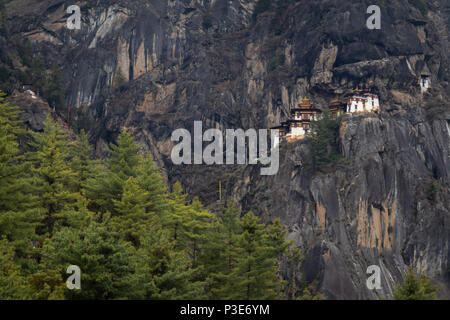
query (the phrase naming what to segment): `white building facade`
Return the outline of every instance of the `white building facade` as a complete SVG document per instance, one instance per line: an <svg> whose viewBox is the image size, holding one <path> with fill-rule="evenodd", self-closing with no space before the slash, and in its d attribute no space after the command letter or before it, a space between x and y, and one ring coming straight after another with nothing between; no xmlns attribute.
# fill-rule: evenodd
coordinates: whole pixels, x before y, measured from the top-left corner
<svg viewBox="0 0 450 320"><path fill-rule="evenodd" d="M306 135L307 131L308 130L305 130L304 126L300 124L295 124L290 126L290 132L285 136L288 138L302 137Z"/></svg>
<svg viewBox="0 0 450 320"><path fill-rule="evenodd" d="M377 95L369 93L362 94L356 94L352 96L348 99L347 105L346 112L350 113L361 112L373 112L379 110L380 106L379 99Z"/></svg>
<svg viewBox="0 0 450 320"><path fill-rule="evenodd" d="M427 91L431 86L431 82L430 77L426 76L421 76L419 80L419 84L421 88L421 92L423 93Z"/></svg>

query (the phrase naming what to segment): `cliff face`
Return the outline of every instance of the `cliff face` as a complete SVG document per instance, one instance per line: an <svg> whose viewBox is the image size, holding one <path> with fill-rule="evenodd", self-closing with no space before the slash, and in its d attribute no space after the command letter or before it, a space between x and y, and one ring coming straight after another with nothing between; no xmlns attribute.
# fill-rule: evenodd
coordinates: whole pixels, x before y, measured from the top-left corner
<svg viewBox="0 0 450 320"><path fill-rule="evenodd" d="M450 206L448 185L450 170L449 156L450 149L449 124L445 121L434 121L430 123L423 121L423 112L418 106L413 113L394 116L346 116L341 125L340 138L346 161L331 167L328 172L310 177L301 162L306 152L306 143L300 142L282 147L282 158L278 175L261 179L257 170L246 171L247 183L243 182L234 191L245 207L261 213L267 220L280 216L283 223L290 227L289 239L293 240L308 253L302 271L307 283L318 281L320 289L329 298L365 299L391 295L393 282L401 281L403 273L409 265L425 272L443 285L441 292L442 297L449 297L449 267ZM379 265L382 271L382 290L371 291L366 288L366 268L371 265ZM435 195L429 194L433 184L437 190Z"/></svg>
<svg viewBox="0 0 450 320"><path fill-rule="evenodd" d="M298 280L315 283L328 299L372 298L391 295L394 282L400 282L407 266L413 266L442 284L441 297L450 298L450 178L449 45L450 5L446 0L426 1L428 11L420 10L408 0L378 1L381 11L381 30L370 30L366 28L367 8L373 1L276 1L265 11L257 9L256 0L196 0L42 1L15 0L6 5L8 38L12 43L24 39L31 40L35 55L41 54L48 64L58 64L62 71L65 86L64 105L73 107L71 118L78 126L88 128L98 156L104 156L104 146L124 128L129 128L166 171L170 182L180 178L187 191L209 204L216 201L218 180L224 181L229 195L267 220L278 217L290 228L289 237L305 250L306 259L299 267ZM204 128L265 128L278 124L303 96L308 96L318 107L326 107L332 99L357 86L369 88L380 96L381 109L379 114L344 117L340 129L340 147L346 161L337 165L327 173L310 176L303 167L305 141L282 146L279 173L271 177L260 177L257 168L238 169L228 166L174 166L170 159L172 131L177 128L192 129L194 120L202 120ZM379 265L382 269L382 290L370 291L365 284L368 265ZM67 30L65 8L73 4L80 5L82 18L81 30ZM421 93L418 80L422 72L430 73L433 90L425 94ZM61 107L57 112L64 116L68 111Z"/></svg>

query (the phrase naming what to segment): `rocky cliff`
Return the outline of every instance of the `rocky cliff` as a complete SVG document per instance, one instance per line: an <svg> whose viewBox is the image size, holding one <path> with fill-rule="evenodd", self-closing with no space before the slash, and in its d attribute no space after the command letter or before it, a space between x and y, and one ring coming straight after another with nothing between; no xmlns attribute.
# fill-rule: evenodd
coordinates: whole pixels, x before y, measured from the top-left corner
<svg viewBox="0 0 450 320"><path fill-rule="evenodd" d="M393 285L401 280L408 266L424 272L441 285L440 297L450 298L450 131L449 43L450 5L447 0L409 1L282 0L269 2L253 0L133 0L103 1L15 0L6 4L2 42L1 67L31 71L19 50L26 39L31 44L33 56L42 56L46 67L56 66L61 72L62 104L55 105L55 112L65 119L68 106L72 108L71 120L74 126L88 129L97 155L103 157L106 143L112 141L123 128L129 129L166 171L169 181L181 180L188 193L199 196L205 204L214 204L217 199L218 180L223 181L227 196L236 199L245 210L251 209L267 221L279 217L289 229L288 237L304 250L306 258L298 267L297 281L314 284L328 299L371 299L392 294ZM257 168L224 166L174 166L170 159L172 131L177 128L192 129L194 120L202 120L204 127L231 128L268 128L285 119L291 108L307 95L319 108L326 107L330 101L355 87L366 88L380 96L381 110L378 114L346 115L341 121L339 137L340 150L345 159L323 173L311 175L303 167L308 142L303 141L282 145L279 173L275 176L261 177ZM382 289L370 291L365 285L368 265L379 265L382 270ZM375 3L381 7L381 30L369 30L366 25L367 7ZM67 7L74 4L81 8L81 30L70 30L66 27ZM423 94L417 81L424 72L431 74L431 90ZM9 77L11 92L22 90L23 80L12 73ZM286 268L285 275L291 282L290 273Z"/></svg>

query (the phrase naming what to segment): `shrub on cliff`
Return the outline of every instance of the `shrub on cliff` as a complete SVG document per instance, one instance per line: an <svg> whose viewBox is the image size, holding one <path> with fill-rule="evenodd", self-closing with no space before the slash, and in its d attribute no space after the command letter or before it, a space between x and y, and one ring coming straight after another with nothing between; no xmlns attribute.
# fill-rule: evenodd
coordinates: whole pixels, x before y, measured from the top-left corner
<svg viewBox="0 0 450 320"><path fill-rule="evenodd" d="M432 285L431 280L426 278L424 273L417 277L411 267L408 273L405 278L403 284L394 289L394 293L393 298L396 300L435 300L438 289L437 286Z"/></svg>
<svg viewBox="0 0 450 320"><path fill-rule="evenodd" d="M311 131L308 133L310 153L306 163L306 167L313 172L322 171L328 164L335 163L341 159L341 156L339 152L337 138L338 140L339 120L333 118L329 110L327 108L323 113L321 119L311 122Z"/></svg>

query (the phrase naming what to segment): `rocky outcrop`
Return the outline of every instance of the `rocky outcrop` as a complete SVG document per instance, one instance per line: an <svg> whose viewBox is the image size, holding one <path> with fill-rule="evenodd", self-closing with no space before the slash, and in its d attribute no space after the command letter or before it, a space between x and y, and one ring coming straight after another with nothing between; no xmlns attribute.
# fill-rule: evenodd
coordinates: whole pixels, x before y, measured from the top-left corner
<svg viewBox="0 0 450 320"><path fill-rule="evenodd" d="M448 110L449 88L449 4L446 0L427 1L428 13L422 12L407 0L380 2L382 22L381 30L368 30L366 25L368 1L341 1L337 0L273 2L270 9L253 17L256 0L216 1L153 0L81 1L48 0L39 2L13 1L7 4L8 44L26 38L32 42L35 54L43 57L49 65L58 65L62 69L65 83L64 105L73 107L73 121L89 130L97 156L103 156L106 145L124 128L131 130L164 169L170 182L180 179L186 190L208 204L216 202L218 180L222 181L229 197L236 199L245 210L251 209L267 220L279 217L290 230L289 237L302 247L307 257L297 274L308 283L316 282L326 297L332 299L373 298L391 295L394 283L400 281L408 264L424 271L442 285L441 296L450 298L449 249L449 114ZM320 108L326 107L331 100L358 86L370 89L380 96L381 110L378 115L346 116L340 126L340 145L345 161L330 169L328 173L311 176L304 169L305 141L283 146L281 153L280 171L276 176L262 178L256 168L238 168L231 166L174 166L170 159L172 131L177 128L192 129L194 120L202 120L204 127L233 128L265 128L278 124L303 97L307 96ZM383 272L382 291L370 291L365 287L366 267L373 264L379 265ZM81 6L82 21L80 30L70 30L65 27L67 5ZM423 69L430 73L433 93L422 94L418 82ZM437 188L433 198L426 193L432 184ZM436 103L441 104L439 112L429 113ZM63 119L68 110L55 110Z"/></svg>
<svg viewBox="0 0 450 320"><path fill-rule="evenodd" d="M326 173L310 176L302 163L307 149L305 141L282 147L281 171L275 177L259 178L257 170L249 168L246 174L253 183L243 183L234 190L246 209L252 209L261 213L268 220L278 217L291 228L288 237L307 252L303 273L297 281L305 280L309 283L317 281L320 289L329 298L362 299L391 296L394 283L398 283L409 266L425 272L442 285L440 294L444 299L449 297L449 267L450 222L449 207L450 141L448 121L438 120L430 123L422 120L424 116L422 109L416 108L413 113L393 117L382 115L348 115L342 120L340 134L342 150L345 160L328 168ZM382 271L382 289L373 291L366 288L367 268L371 265L378 265ZM430 194L431 184L438 190L435 195Z"/></svg>

